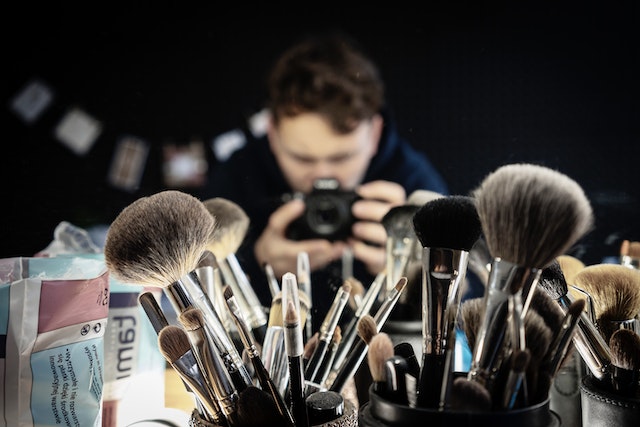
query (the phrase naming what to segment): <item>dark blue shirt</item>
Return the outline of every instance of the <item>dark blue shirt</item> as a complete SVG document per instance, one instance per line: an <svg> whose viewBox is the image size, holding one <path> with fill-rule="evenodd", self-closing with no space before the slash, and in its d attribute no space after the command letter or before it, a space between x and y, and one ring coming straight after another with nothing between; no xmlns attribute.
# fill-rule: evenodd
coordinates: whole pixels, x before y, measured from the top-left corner
<svg viewBox="0 0 640 427"><path fill-rule="evenodd" d="M269 216L282 202L282 195L293 193L277 164L276 160L270 149L266 136L255 137L247 130L245 145L236 151L227 159L213 164L205 192L200 196L202 200L214 197L221 197L233 201L243 208L250 219L250 225L247 236L236 254L254 289L264 306L269 307L271 303L271 297L263 269L257 262L253 253L253 246L267 224ZM367 170L363 182L384 180L398 183L404 187L407 195L418 189L435 191L444 195L448 194L448 187L439 172L423 153L417 150L399 136L389 118L385 116L385 124L377 153L373 158ZM317 331L338 289L342 284L342 271L340 262L335 262L322 271L314 272L311 277L313 306L312 317L315 331ZM367 273L363 264L356 260L353 267L354 276L368 288L374 277Z"/></svg>

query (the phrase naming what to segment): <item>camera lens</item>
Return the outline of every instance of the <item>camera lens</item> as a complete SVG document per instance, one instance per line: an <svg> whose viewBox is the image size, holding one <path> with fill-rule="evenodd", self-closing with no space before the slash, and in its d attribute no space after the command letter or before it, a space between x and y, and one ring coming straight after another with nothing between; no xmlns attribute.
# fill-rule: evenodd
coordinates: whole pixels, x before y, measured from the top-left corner
<svg viewBox="0 0 640 427"><path fill-rule="evenodd" d="M314 200L313 206L307 208L307 220L310 228L319 235L331 235L347 224L350 216L350 205L343 202L339 199L329 196L321 196Z"/></svg>

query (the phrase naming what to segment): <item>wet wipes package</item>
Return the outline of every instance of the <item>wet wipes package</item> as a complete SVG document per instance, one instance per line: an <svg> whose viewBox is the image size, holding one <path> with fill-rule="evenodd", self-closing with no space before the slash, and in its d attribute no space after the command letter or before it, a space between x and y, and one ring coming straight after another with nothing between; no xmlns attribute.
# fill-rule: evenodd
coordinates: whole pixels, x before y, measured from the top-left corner
<svg viewBox="0 0 640 427"><path fill-rule="evenodd" d="M20 257L0 260L0 377L3 385L0 397L0 422L6 426L38 426L63 425L100 426L103 394L104 364L104 336L107 324L110 294L109 277L103 260L77 257L33 258Z"/></svg>

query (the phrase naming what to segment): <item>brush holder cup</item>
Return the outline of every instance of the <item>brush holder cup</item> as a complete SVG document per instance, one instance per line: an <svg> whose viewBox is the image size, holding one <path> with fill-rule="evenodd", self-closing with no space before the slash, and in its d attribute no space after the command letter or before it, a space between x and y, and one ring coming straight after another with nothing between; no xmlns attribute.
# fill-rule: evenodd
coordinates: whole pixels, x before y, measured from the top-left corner
<svg viewBox="0 0 640 427"><path fill-rule="evenodd" d="M438 426L501 427L558 427L562 425L559 416L549 408L549 400L526 408L511 411L499 412L474 412L452 411L441 411L425 408L414 408L404 405L398 405L382 398L371 388L369 402L361 406L359 412L359 427L409 427L419 425L434 427Z"/></svg>
<svg viewBox="0 0 640 427"><path fill-rule="evenodd" d="M581 385L582 425L590 427L604 427L615 426L628 427L632 426L636 427L640 425L640 397L636 392L635 396L625 396L607 389L600 384L590 376L584 376Z"/></svg>

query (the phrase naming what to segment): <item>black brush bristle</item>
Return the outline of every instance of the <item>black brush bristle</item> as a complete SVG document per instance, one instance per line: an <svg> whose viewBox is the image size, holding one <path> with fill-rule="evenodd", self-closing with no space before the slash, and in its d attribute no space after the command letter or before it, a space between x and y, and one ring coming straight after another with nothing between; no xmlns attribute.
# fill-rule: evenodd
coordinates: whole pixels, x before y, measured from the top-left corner
<svg viewBox="0 0 640 427"><path fill-rule="evenodd" d="M471 197L459 195L454 195L435 199L424 204L417 210L413 217L413 224L415 232L423 247L440 248L469 251L482 233L481 225L474 201Z"/></svg>
<svg viewBox="0 0 640 427"><path fill-rule="evenodd" d="M568 286L563 271L559 262L556 257L547 267L543 268L537 285L546 292L549 296L555 300L557 300L566 295L568 291Z"/></svg>

